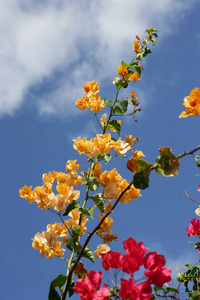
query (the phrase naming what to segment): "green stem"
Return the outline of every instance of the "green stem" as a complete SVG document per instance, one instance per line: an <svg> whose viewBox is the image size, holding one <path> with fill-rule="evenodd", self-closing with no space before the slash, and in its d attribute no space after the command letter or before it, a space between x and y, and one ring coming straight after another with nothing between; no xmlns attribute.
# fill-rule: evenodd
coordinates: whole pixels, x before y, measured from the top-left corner
<svg viewBox="0 0 200 300"><path fill-rule="evenodd" d="M111 118L113 115L113 109L117 100L118 94L120 89L118 89L116 93L115 99L111 107L109 108L111 109L110 112L107 122L108 125ZM104 126L103 133L104 135L106 130L106 129Z"/></svg>

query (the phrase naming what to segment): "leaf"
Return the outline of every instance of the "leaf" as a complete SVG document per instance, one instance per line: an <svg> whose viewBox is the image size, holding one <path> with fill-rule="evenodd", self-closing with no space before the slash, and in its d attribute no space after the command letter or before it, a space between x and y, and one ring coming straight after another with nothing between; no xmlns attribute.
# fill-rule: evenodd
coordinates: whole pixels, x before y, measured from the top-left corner
<svg viewBox="0 0 200 300"><path fill-rule="evenodd" d="M195 156L195 160L198 168L199 167L200 169L200 155L198 152Z"/></svg>
<svg viewBox="0 0 200 300"><path fill-rule="evenodd" d="M108 102L105 98L103 98L105 105L106 103L109 107L110 105L111 103L112 105L113 100L109 100Z"/></svg>
<svg viewBox="0 0 200 300"><path fill-rule="evenodd" d="M199 215L200 217L200 205L196 208L195 213L198 217Z"/></svg>
<svg viewBox="0 0 200 300"><path fill-rule="evenodd" d="M64 216L68 215L70 211L78 207L79 207L80 203L80 201L77 205L77 203L74 199L73 202L69 204L68 205L65 212L64 212L63 216Z"/></svg>
<svg viewBox="0 0 200 300"><path fill-rule="evenodd" d="M123 87L123 88L127 88L128 84L124 79L121 79L119 80L115 83L116 87L118 90Z"/></svg>
<svg viewBox="0 0 200 300"><path fill-rule="evenodd" d="M94 202L102 214L103 212L104 214L105 209L104 200L103 196L100 192L99 194L95 194L97 195L91 197L91 198Z"/></svg>
<svg viewBox="0 0 200 300"><path fill-rule="evenodd" d="M146 162L146 161L139 158L132 158L128 159L127 163L127 167L130 171L134 173L141 172L143 170L144 170L153 166L153 164Z"/></svg>
<svg viewBox="0 0 200 300"><path fill-rule="evenodd" d="M178 294L179 294L179 292L176 288L168 287L164 289L164 293L166 296L167 293L174 292Z"/></svg>
<svg viewBox="0 0 200 300"><path fill-rule="evenodd" d="M99 182L94 176L90 176L85 182L84 185L90 189L92 191L94 191L98 189L99 187Z"/></svg>
<svg viewBox="0 0 200 300"><path fill-rule="evenodd" d="M50 300L60 300L61 298L58 293L55 289L57 286L61 291L61 287L66 283L67 277L67 276L61 274L59 275L51 282L50 287L48 298Z"/></svg>
<svg viewBox="0 0 200 300"><path fill-rule="evenodd" d="M124 111L118 106L116 104L113 110L114 113L116 113L124 115L125 114Z"/></svg>
<svg viewBox="0 0 200 300"><path fill-rule="evenodd" d="M122 108L122 109L125 115L126 110L127 112L128 104L128 100L118 100L118 102Z"/></svg>
<svg viewBox="0 0 200 300"><path fill-rule="evenodd" d="M86 258L87 258L94 263L94 257L93 253L87 245L84 251L82 256Z"/></svg>
<svg viewBox="0 0 200 300"><path fill-rule="evenodd" d="M178 174L179 165L179 161L177 157L171 152L171 148L167 147L162 147L158 149L160 150L159 151L161 155L162 156L157 157L154 167L158 174L161 173L165 176L174 176Z"/></svg>
<svg viewBox="0 0 200 300"><path fill-rule="evenodd" d="M121 126L118 122L117 120L113 120L109 121L106 127L107 128L111 128L112 130L112 128L119 134L121 130Z"/></svg>
<svg viewBox="0 0 200 300"><path fill-rule="evenodd" d="M87 208L82 208L82 207L78 210L80 211L82 215L86 215L92 217L90 218L94 219L93 214L94 216L94 208L93 207L89 207L86 209Z"/></svg>
<svg viewBox="0 0 200 300"><path fill-rule="evenodd" d="M98 160L104 160L106 165L111 159L113 157L109 154L103 153L105 154L98 154L97 157Z"/></svg>
<svg viewBox="0 0 200 300"><path fill-rule="evenodd" d="M134 177L133 178L133 183L135 187L136 188L141 189L145 189L149 187L149 178L151 170L151 166L139 172L135 173Z"/></svg>

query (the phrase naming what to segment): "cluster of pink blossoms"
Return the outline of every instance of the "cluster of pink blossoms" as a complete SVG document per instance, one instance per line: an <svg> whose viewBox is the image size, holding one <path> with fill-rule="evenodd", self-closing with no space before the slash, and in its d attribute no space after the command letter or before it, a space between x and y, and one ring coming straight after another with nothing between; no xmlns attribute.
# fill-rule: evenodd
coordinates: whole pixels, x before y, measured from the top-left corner
<svg viewBox="0 0 200 300"><path fill-rule="evenodd" d="M164 283L171 281L171 269L167 268L164 268L165 263L165 259L163 255L160 255L156 252L150 252L145 255L145 254L149 249L143 246L143 242L136 242L132 237L123 242L126 253L125 255L121 256L121 252L116 252L110 251L100 254L102 258L102 266L106 271L113 268L122 270L122 271L131 275L129 279L120 278L121 284L118 295L121 299L138 300L150 300L152 296L152 291L151 284L162 287ZM74 289L75 292L79 294L81 300L108 300L111 293L105 282L101 289L100 288L102 272L90 271L85 278L78 279ZM135 280L132 275L141 268L142 264L145 268L144 274L146 278L145 282L133 284Z"/></svg>

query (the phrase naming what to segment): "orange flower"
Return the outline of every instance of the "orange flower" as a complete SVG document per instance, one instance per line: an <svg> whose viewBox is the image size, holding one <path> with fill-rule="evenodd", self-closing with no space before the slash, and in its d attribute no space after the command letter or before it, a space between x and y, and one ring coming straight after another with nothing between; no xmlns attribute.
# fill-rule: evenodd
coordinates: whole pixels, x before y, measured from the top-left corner
<svg viewBox="0 0 200 300"><path fill-rule="evenodd" d="M100 184L104 187L119 183L122 179L122 178L117 171L117 170L115 167L113 170L109 171L105 170L100 176Z"/></svg>
<svg viewBox="0 0 200 300"><path fill-rule="evenodd" d="M121 66L118 66L117 71L119 75L123 77L123 76L127 74L128 72L127 68L123 65L119 65Z"/></svg>
<svg viewBox="0 0 200 300"><path fill-rule="evenodd" d="M98 86L97 81L90 81L88 82L87 82L85 86L82 88L86 93L86 94L90 96L90 95L94 95L94 94L98 93L99 89L99 84Z"/></svg>
<svg viewBox="0 0 200 300"><path fill-rule="evenodd" d="M120 202L124 204L131 203L134 199L135 198L139 198L137 197L141 196L140 191L140 189L135 188L134 185L131 185L130 189L126 191L124 195L121 197ZM124 189L129 185L129 181L125 179L118 185L118 192L119 194L118 197Z"/></svg>
<svg viewBox="0 0 200 300"><path fill-rule="evenodd" d="M82 166L80 164L76 164L77 160L68 160L66 164L66 171L68 172L72 172L70 171L78 169Z"/></svg>
<svg viewBox="0 0 200 300"><path fill-rule="evenodd" d="M136 53L140 53L141 52L140 43L139 41L134 41L134 45L133 48Z"/></svg>
<svg viewBox="0 0 200 300"><path fill-rule="evenodd" d="M137 34L136 37L138 40L142 40L141 39Z"/></svg>
<svg viewBox="0 0 200 300"><path fill-rule="evenodd" d="M134 79L135 82L139 80L141 80L140 77L139 73L137 72L133 72L135 73L129 73L124 76L124 80L127 81L133 81Z"/></svg>
<svg viewBox="0 0 200 300"><path fill-rule="evenodd" d="M184 98L184 105L186 109L186 111L183 111L179 116L179 118L183 118L187 117L191 115L197 117L200 113L200 88L196 88L191 91L190 95Z"/></svg>
<svg viewBox="0 0 200 300"><path fill-rule="evenodd" d="M126 143L128 143L131 148L134 144L135 144L137 140L134 136L135 135L130 135L126 136Z"/></svg>
<svg viewBox="0 0 200 300"><path fill-rule="evenodd" d="M33 203L35 200L35 198L32 191L31 192L32 186L29 187L25 185L22 189L21 187L19 191L20 197L27 199L29 202L29 204Z"/></svg>
<svg viewBox="0 0 200 300"><path fill-rule="evenodd" d="M34 198L35 196L35 200L38 204L38 207L44 210L45 210L49 209L52 205L52 204L54 197L54 193L52 193L52 190L47 187L46 188L43 186L38 186L34 188L33 192Z"/></svg>
<svg viewBox="0 0 200 300"><path fill-rule="evenodd" d="M33 240L32 247L37 250L40 250L41 260L42 260L45 254L47 255L47 259L51 260L51 256L59 257L63 255L65 251L63 248L59 248L61 247L61 243L57 241L57 236L53 231L49 231L49 232L36 233L36 234L32 240Z"/></svg>
<svg viewBox="0 0 200 300"><path fill-rule="evenodd" d="M94 253L97 258L101 258L100 253L105 253L111 250L111 248L105 244L100 244L99 246L98 244L96 251L95 249Z"/></svg>
<svg viewBox="0 0 200 300"><path fill-rule="evenodd" d="M145 157L145 156L142 151L140 151L136 150L136 152L135 150L132 156L132 158L134 158L137 159L135 158Z"/></svg>
<svg viewBox="0 0 200 300"><path fill-rule="evenodd" d="M116 232L116 233L112 235L113 234L105 234L101 237L103 237L103 241L104 243L108 243L110 246L110 244L113 240L118 241L118 237L116 236L118 236L118 232Z"/></svg>
<svg viewBox="0 0 200 300"><path fill-rule="evenodd" d="M110 229L113 225L113 223L114 223L112 218L108 216L107 216L101 225L100 229L96 232L101 236L101 233L106 232L109 234L113 233L112 232L112 230ZM104 217L104 214L99 214L100 220Z"/></svg>
<svg viewBox="0 0 200 300"><path fill-rule="evenodd" d="M115 142L115 146L114 148L117 153L121 156L125 156L123 155L132 148L130 146L129 143L126 142L121 140L121 138L120 138Z"/></svg>
<svg viewBox="0 0 200 300"><path fill-rule="evenodd" d="M77 200L80 196L80 191L76 190L74 190L72 186L69 186L65 183L61 183L56 186L56 188L59 194L56 195L53 200L53 206L55 210L60 211L65 210L67 204L72 203L73 200Z"/></svg>

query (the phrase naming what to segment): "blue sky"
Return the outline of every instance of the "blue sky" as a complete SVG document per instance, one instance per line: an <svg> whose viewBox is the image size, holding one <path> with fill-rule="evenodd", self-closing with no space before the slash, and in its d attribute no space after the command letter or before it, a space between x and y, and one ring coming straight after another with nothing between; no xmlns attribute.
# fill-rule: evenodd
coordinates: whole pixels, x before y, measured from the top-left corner
<svg viewBox="0 0 200 300"><path fill-rule="evenodd" d="M64 172L67 160L78 158L83 170L87 169L85 157L79 156L73 148L72 138L88 136L90 138L96 134L98 128L92 115L88 112L76 110L75 101L83 95L82 87L88 80L97 80L100 85L100 95L108 100L114 97L115 89L112 80L121 61L129 62L133 56L132 48L136 33L142 37L147 26L154 26L158 31L159 38L155 47L145 61L142 80L131 87L136 90L143 111L137 116L137 124L131 119L125 122L122 134L131 134L141 137L136 148L143 151L148 161L153 163L159 154L158 150L160 146L170 146L176 155L199 146L199 117L177 118L183 109L183 99L193 89L200 86L199 78L200 60L200 30L199 23L200 1L172 0L152 0L150 5L148 0L134 1L69 1L55 0L51 2L46 0L28 1L2 0L0 15L0 79L0 123L1 207L0 211L1 231L0 265L1 279L0 295L2 299L47 299L50 281L60 273L66 274L66 264L54 258L49 262L45 257L41 263L39 252L33 249L31 240L37 232L45 231L47 224L59 221L50 213L38 209L36 204L29 205L27 201L19 196L19 188L25 185L42 185L42 174L54 170ZM112 249L118 251L122 250L122 240L131 236L138 241L142 241L153 251L158 251L166 256L167 264L174 269L190 261L196 262L198 258L198 251L194 252L185 231L191 219L195 217L193 203L181 196L186 189L192 199L199 199L198 187L200 183L193 157L186 157L181 160L179 174L174 178L165 178L152 172L150 179L150 187L142 192L142 196L129 205L119 205L113 214L114 221L113 232L119 231L119 242L111 244ZM121 162L118 170L121 175L128 179L132 179L132 175ZM95 238L89 245L93 251L101 241ZM115 160L106 167L111 169L119 163ZM121 92L122 98L129 93L128 89ZM88 269L95 267L86 261ZM100 270L100 261L96 265L96 270Z"/></svg>

